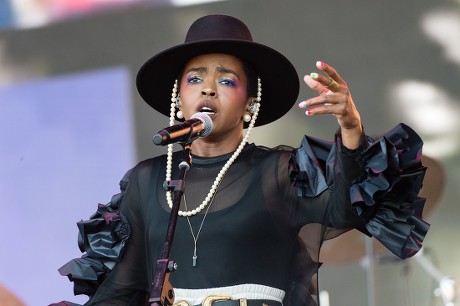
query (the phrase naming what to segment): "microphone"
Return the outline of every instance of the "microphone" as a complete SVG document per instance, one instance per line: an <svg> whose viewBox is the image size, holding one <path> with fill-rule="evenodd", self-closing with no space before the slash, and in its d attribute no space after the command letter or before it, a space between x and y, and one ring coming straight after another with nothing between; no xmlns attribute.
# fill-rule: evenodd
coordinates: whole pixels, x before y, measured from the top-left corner
<svg viewBox="0 0 460 306"><path fill-rule="evenodd" d="M189 142L195 140L196 138L208 136L211 132L213 127L213 122L209 115L200 112L193 115L190 119L183 122L163 129L158 132L153 136L152 140L155 145L165 145L177 142Z"/></svg>

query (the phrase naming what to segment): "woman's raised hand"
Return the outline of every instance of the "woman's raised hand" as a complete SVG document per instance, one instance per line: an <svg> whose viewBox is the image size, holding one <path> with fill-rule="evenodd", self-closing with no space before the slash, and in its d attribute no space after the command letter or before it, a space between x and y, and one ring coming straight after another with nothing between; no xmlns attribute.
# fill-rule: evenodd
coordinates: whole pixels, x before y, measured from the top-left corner
<svg viewBox="0 0 460 306"><path fill-rule="evenodd" d="M315 64L324 74L314 72L309 75L305 75L304 80L307 85L319 95L308 99L299 103L299 107L307 109L305 113L310 116L314 115L331 114L336 117L341 128L342 138L343 145L350 149L354 149L358 147L362 131L362 127L359 113L354 103L346 82L340 76L334 68L323 62L319 61Z"/></svg>

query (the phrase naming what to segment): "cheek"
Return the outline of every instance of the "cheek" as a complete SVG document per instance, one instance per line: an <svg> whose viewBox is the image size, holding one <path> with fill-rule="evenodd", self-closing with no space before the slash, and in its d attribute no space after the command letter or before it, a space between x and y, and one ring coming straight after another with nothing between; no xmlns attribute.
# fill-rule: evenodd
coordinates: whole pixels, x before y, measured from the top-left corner
<svg viewBox="0 0 460 306"><path fill-rule="evenodd" d="M242 90L238 93L237 98L239 102L240 108L243 113L246 111L247 107L247 100L248 102L247 92L246 90Z"/></svg>
<svg viewBox="0 0 460 306"><path fill-rule="evenodd" d="M195 99L193 97L197 95L197 91L199 93L195 86L195 88L192 87L194 86L190 86L187 84L181 84L180 91L181 105L184 109L185 108L187 107L189 103L187 102L192 101Z"/></svg>
<svg viewBox="0 0 460 306"><path fill-rule="evenodd" d="M186 97L188 96L193 92L188 83L184 80L182 80L180 86L180 93L181 97L187 98Z"/></svg>
<svg viewBox="0 0 460 306"><path fill-rule="evenodd" d="M237 89L225 89L220 92L219 95L220 98L227 101L233 105L237 105L241 107L241 108L245 108L245 106L247 99L247 92L243 88L239 88Z"/></svg>

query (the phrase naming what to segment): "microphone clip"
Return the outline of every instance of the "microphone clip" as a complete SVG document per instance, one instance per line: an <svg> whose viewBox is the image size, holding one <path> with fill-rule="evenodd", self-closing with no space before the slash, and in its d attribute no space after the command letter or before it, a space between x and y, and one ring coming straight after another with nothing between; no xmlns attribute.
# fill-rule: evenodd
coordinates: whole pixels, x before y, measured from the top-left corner
<svg viewBox="0 0 460 306"><path fill-rule="evenodd" d="M185 184L183 180L172 180L168 181L164 181L163 186L164 190L167 191L179 191L184 192L185 188Z"/></svg>

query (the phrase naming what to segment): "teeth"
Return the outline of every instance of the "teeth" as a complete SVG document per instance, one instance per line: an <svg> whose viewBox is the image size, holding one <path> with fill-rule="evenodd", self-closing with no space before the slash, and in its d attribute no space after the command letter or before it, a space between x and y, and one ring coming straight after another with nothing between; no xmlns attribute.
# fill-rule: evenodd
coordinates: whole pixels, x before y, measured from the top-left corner
<svg viewBox="0 0 460 306"><path fill-rule="evenodd" d="M201 110L201 112L212 113L214 112L211 108L205 107L204 106Z"/></svg>

